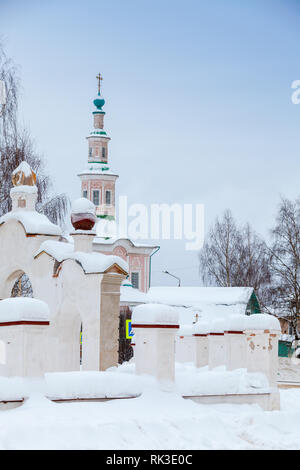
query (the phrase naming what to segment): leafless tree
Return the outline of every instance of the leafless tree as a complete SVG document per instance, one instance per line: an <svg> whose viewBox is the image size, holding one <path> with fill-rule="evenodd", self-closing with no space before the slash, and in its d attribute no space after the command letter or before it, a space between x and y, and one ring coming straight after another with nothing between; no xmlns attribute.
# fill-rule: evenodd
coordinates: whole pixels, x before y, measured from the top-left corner
<svg viewBox="0 0 300 470"><path fill-rule="evenodd" d="M271 257L271 269L273 280L273 295L272 304L278 316L283 316L291 324L296 342L300 339L298 328L298 324L300 316L300 200L292 201L282 198L276 219L275 226L272 231L273 241L269 249Z"/></svg>
<svg viewBox="0 0 300 470"><path fill-rule="evenodd" d="M0 118L0 216L11 209L10 190L12 186L11 175L14 169L24 160L28 162L37 175L38 198L37 203L37 210L45 214L53 222L63 225L65 216L69 205L67 197L63 194L52 197L50 193L51 189L51 182L49 177L45 174L43 162L42 158L35 152L33 142L27 130L19 128L17 117L19 80L16 67L11 60L7 58L0 43L0 79L4 82L6 90L6 103L2 110Z"/></svg>
<svg viewBox="0 0 300 470"><path fill-rule="evenodd" d="M269 255L267 247L265 243L251 228L248 223L243 227L237 226L230 211L226 210L221 219L217 218L214 224L210 230L199 256L200 264L200 270L204 284L227 287L234 286L254 287L260 303L264 305L270 282Z"/></svg>

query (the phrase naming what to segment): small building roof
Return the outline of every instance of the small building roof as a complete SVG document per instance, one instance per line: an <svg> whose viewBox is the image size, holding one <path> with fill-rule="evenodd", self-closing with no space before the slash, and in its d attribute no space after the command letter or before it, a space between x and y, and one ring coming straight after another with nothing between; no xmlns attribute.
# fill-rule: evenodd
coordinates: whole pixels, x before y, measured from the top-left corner
<svg viewBox="0 0 300 470"><path fill-rule="evenodd" d="M147 303L147 294L143 292L138 289L132 287L132 285L126 284L124 282L120 289L120 304L123 305L134 305Z"/></svg>
<svg viewBox="0 0 300 470"><path fill-rule="evenodd" d="M138 243L129 238L105 238L98 236L96 236L93 241L93 244L100 245L102 244L107 246L108 245L116 245L114 246L120 245L122 246L127 245L134 248L141 249L153 250L159 248L159 246L157 245L153 245L141 243Z"/></svg>
<svg viewBox="0 0 300 470"><path fill-rule="evenodd" d="M199 318L208 319L227 317L230 315L238 314L245 315L251 299L255 296L254 289L250 287L151 287L147 294L147 302L156 302L176 306L179 310L181 324L195 321L196 313Z"/></svg>
<svg viewBox="0 0 300 470"><path fill-rule="evenodd" d="M192 307L204 305L221 305L225 306L239 304L246 305L248 302L254 290L250 287L167 287L151 287L148 292L147 296L150 301L179 306Z"/></svg>

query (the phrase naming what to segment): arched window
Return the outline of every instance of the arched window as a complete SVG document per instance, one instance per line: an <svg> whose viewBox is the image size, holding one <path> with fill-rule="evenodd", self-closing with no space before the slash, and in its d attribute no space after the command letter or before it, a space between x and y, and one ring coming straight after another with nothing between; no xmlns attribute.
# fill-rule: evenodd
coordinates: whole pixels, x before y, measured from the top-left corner
<svg viewBox="0 0 300 470"><path fill-rule="evenodd" d="M33 297L33 291L31 283L29 278L27 274L23 272L19 276L15 282L12 289L11 293L11 297Z"/></svg>

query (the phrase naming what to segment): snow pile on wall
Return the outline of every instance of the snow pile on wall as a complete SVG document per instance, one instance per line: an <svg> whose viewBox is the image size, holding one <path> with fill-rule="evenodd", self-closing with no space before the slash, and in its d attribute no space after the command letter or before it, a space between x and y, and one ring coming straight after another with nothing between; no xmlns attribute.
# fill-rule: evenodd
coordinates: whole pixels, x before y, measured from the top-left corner
<svg viewBox="0 0 300 470"><path fill-rule="evenodd" d="M183 396L214 395L252 393L265 393L269 392L269 384L265 375L261 373L250 373L245 369L236 369L232 371L227 371L224 365L209 371L207 366L198 369L188 363L185 367L181 367L177 363L176 378L177 388Z"/></svg>
<svg viewBox="0 0 300 470"><path fill-rule="evenodd" d="M192 336L194 333L193 329L193 325L187 324L185 325L181 325L177 333L177 336Z"/></svg>
<svg viewBox="0 0 300 470"><path fill-rule="evenodd" d="M280 324L279 320L274 316L267 314L255 314L247 317L246 324L246 328L249 330L274 330L281 331Z"/></svg>
<svg viewBox="0 0 300 470"><path fill-rule="evenodd" d="M250 318L244 315L231 315L228 320L227 327L228 331L245 331L247 324L247 319Z"/></svg>
<svg viewBox="0 0 300 470"><path fill-rule="evenodd" d="M79 198L72 202L72 213L77 214L89 213L94 215L96 210L95 206L91 201L86 198Z"/></svg>
<svg viewBox="0 0 300 470"><path fill-rule="evenodd" d="M37 194L37 188L36 186L20 185L21 186L16 186L11 188L10 192L10 196L11 195L15 193L22 193L33 194Z"/></svg>
<svg viewBox="0 0 300 470"><path fill-rule="evenodd" d="M46 216L35 211L12 211L0 217L0 225L12 219L19 221L23 226L27 234L50 235L61 235L61 231L60 227L50 222ZM25 187L30 189L30 186ZM19 186L15 188L20 188Z"/></svg>
<svg viewBox="0 0 300 470"><path fill-rule="evenodd" d="M194 336L196 334L207 335L209 332L210 334L210 326L209 322L203 321L199 321L195 323L192 328L193 328L193 332Z"/></svg>
<svg viewBox="0 0 300 470"><path fill-rule="evenodd" d="M273 330L280 331L280 324L277 318L268 314L254 314L249 316L243 315L231 315L227 318L212 318L210 320L198 320L194 325L186 324L181 325L178 334L182 336L187 336L191 334L198 334L221 333L228 331L264 330Z"/></svg>
<svg viewBox="0 0 300 470"><path fill-rule="evenodd" d="M176 309L168 305L156 304L149 303L149 304L140 305L134 308L132 315L132 324L155 324L178 325L178 313Z"/></svg>
<svg viewBox="0 0 300 470"><path fill-rule="evenodd" d="M48 398L56 399L85 398L94 398L92 397L103 398L132 397L139 396L143 390L142 384L138 376L126 374L119 374L109 371L100 372L96 371L86 371L82 372L49 373L45 375L45 393Z"/></svg>
<svg viewBox="0 0 300 470"><path fill-rule="evenodd" d="M27 397L34 393L38 392L51 399L55 400L89 398L126 398L139 396L157 390L159 386L154 377L146 375L139 376L135 375L135 364L124 363L122 365L103 372L94 371L50 373L46 374L44 379L37 380L26 378L15 377L9 378L0 376L0 401L11 400L19 400ZM261 373L248 373L246 369L237 369L233 371L226 371L224 366L209 371L207 367L197 368L192 363L176 363L176 378L174 389L178 395L191 396L242 393L266 393L270 391L267 378Z"/></svg>
<svg viewBox="0 0 300 470"><path fill-rule="evenodd" d="M13 298L8 298L0 301L0 323L19 321L49 321L50 313L49 307L46 303L40 300L32 298L18 297Z"/></svg>
<svg viewBox="0 0 300 470"><path fill-rule="evenodd" d="M44 252L51 256L55 259L60 262L64 261L68 259L72 259L79 262L86 273L103 273L114 264L116 264L122 268L126 272L128 272L128 264L120 257L112 255L106 255L96 252L89 253L79 252L74 252L74 244L50 240L46 240L41 245L35 256L35 257Z"/></svg>
<svg viewBox="0 0 300 470"><path fill-rule="evenodd" d="M210 333L224 333L224 332L227 328L227 322L223 319L215 319L217 320L213 320L210 325Z"/></svg>

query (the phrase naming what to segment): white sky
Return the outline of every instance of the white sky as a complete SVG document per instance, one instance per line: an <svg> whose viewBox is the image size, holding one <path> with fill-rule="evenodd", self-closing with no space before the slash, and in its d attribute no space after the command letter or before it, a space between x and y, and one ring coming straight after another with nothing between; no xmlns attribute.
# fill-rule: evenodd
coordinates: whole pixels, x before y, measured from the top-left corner
<svg viewBox="0 0 300 470"><path fill-rule="evenodd" d="M189 1L162 1L141 2L136 0L106 2L101 0L73 1L2 0L0 7L0 29L7 53L19 66L22 88L20 112L22 120L30 129L39 152L43 154L56 192L66 192L72 200L80 196L80 182L76 175L85 165L87 154L86 136L92 127L92 101L97 89L95 76L100 70L103 75L103 93L106 100L106 128L112 137L109 156L112 167L118 172L117 193L128 196L130 203L204 203L206 227L227 208L231 209L235 217L242 223L249 221L258 232L266 236L273 221L280 195L293 198L299 196L299 135L300 107L291 103L291 82L300 78L298 54L300 4L293 0L273 0L242 2L233 0ZM185 252L183 241L161 241L161 251L153 259L153 284L175 285L176 281L160 272L165 269L181 277L183 286L199 284L197 252Z"/></svg>

